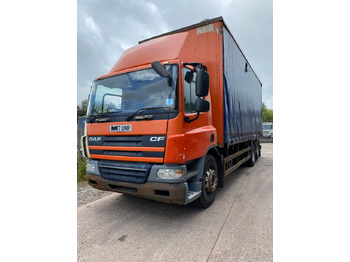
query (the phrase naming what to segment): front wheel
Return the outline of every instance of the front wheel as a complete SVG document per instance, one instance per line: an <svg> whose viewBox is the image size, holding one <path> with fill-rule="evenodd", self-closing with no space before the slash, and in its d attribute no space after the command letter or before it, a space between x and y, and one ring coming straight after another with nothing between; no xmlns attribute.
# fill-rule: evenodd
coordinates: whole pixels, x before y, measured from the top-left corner
<svg viewBox="0 0 350 262"><path fill-rule="evenodd" d="M215 159L212 155L207 155L205 160L203 176L202 185L202 192L200 198L198 198L195 202L198 206L206 208L210 206L214 201L215 200L216 190L218 183L218 170L217 165Z"/></svg>

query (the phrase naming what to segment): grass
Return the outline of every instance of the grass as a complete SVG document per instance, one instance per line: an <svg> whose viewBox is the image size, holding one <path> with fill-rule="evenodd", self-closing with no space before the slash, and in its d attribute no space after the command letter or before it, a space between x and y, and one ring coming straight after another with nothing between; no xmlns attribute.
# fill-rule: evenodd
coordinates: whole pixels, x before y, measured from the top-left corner
<svg viewBox="0 0 350 262"><path fill-rule="evenodd" d="M86 182L86 158L82 156L80 156L81 159L79 159L79 152L77 154L77 180L78 184L83 183L81 182ZM80 163L80 168L79 165L79 161Z"/></svg>

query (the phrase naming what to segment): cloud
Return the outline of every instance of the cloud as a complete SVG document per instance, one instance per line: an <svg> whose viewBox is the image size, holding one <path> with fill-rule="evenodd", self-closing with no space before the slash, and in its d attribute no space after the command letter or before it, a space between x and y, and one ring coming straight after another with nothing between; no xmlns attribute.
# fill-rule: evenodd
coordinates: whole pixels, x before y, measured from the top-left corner
<svg viewBox="0 0 350 262"><path fill-rule="evenodd" d="M117 61L125 49L138 44L138 41L199 22L207 18L222 16L254 70L263 84L263 100L270 109L273 105L272 100L273 89L272 80L272 0L254 0L248 1L230 0L218 1L180 0L176 1L164 0L149 1L145 0L132 0L128 1L116 0L78 0L78 34L77 38L78 50L78 104L82 100L87 98L91 84L94 78L107 73Z"/></svg>
<svg viewBox="0 0 350 262"><path fill-rule="evenodd" d="M100 29L95 23L92 17L90 17L85 14L85 23L88 29L90 29L91 33L90 36L95 37L96 40L100 43L104 43L104 40L101 34L101 30Z"/></svg>

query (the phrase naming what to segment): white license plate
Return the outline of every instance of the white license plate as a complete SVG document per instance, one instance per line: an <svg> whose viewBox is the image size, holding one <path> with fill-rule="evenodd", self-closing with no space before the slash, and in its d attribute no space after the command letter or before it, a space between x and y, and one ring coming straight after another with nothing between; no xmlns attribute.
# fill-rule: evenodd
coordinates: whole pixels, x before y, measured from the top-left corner
<svg viewBox="0 0 350 262"><path fill-rule="evenodd" d="M130 125L111 125L110 128L110 132L127 132L132 131L132 126Z"/></svg>

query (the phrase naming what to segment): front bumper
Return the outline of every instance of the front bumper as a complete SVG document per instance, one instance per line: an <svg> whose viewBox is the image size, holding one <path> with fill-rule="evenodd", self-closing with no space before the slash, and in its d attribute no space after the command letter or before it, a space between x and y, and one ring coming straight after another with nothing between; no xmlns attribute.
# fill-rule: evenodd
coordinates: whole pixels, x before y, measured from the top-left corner
<svg viewBox="0 0 350 262"><path fill-rule="evenodd" d="M102 178L101 176L87 173L87 177L88 183L93 187L100 190L110 191L129 194L134 195L141 197L155 200L163 202L183 205L188 203L188 187L187 182L181 183L171 183L173 184L154 182L148 182L144 184L137 184L131 183L110 181Z"/></svg>
<svg viewBox="0 0 350 262"><path fill-rule="evenodd" d="M87 164L87 179L90 186L100 190L110 191L128 194L163 202L184 205L189 203L200 197L201 191L201 181L194 177L199 173L191 171L189 174L185 165L168 164L160 165L153 165L150 170L146 183L136 183L129 181L122 181L112 180L102 176L99 170L99 161L88 159ZM175 179L163 179L156 176L157 170L166 168L167 169L183 169L183 177Z"/></svg>

